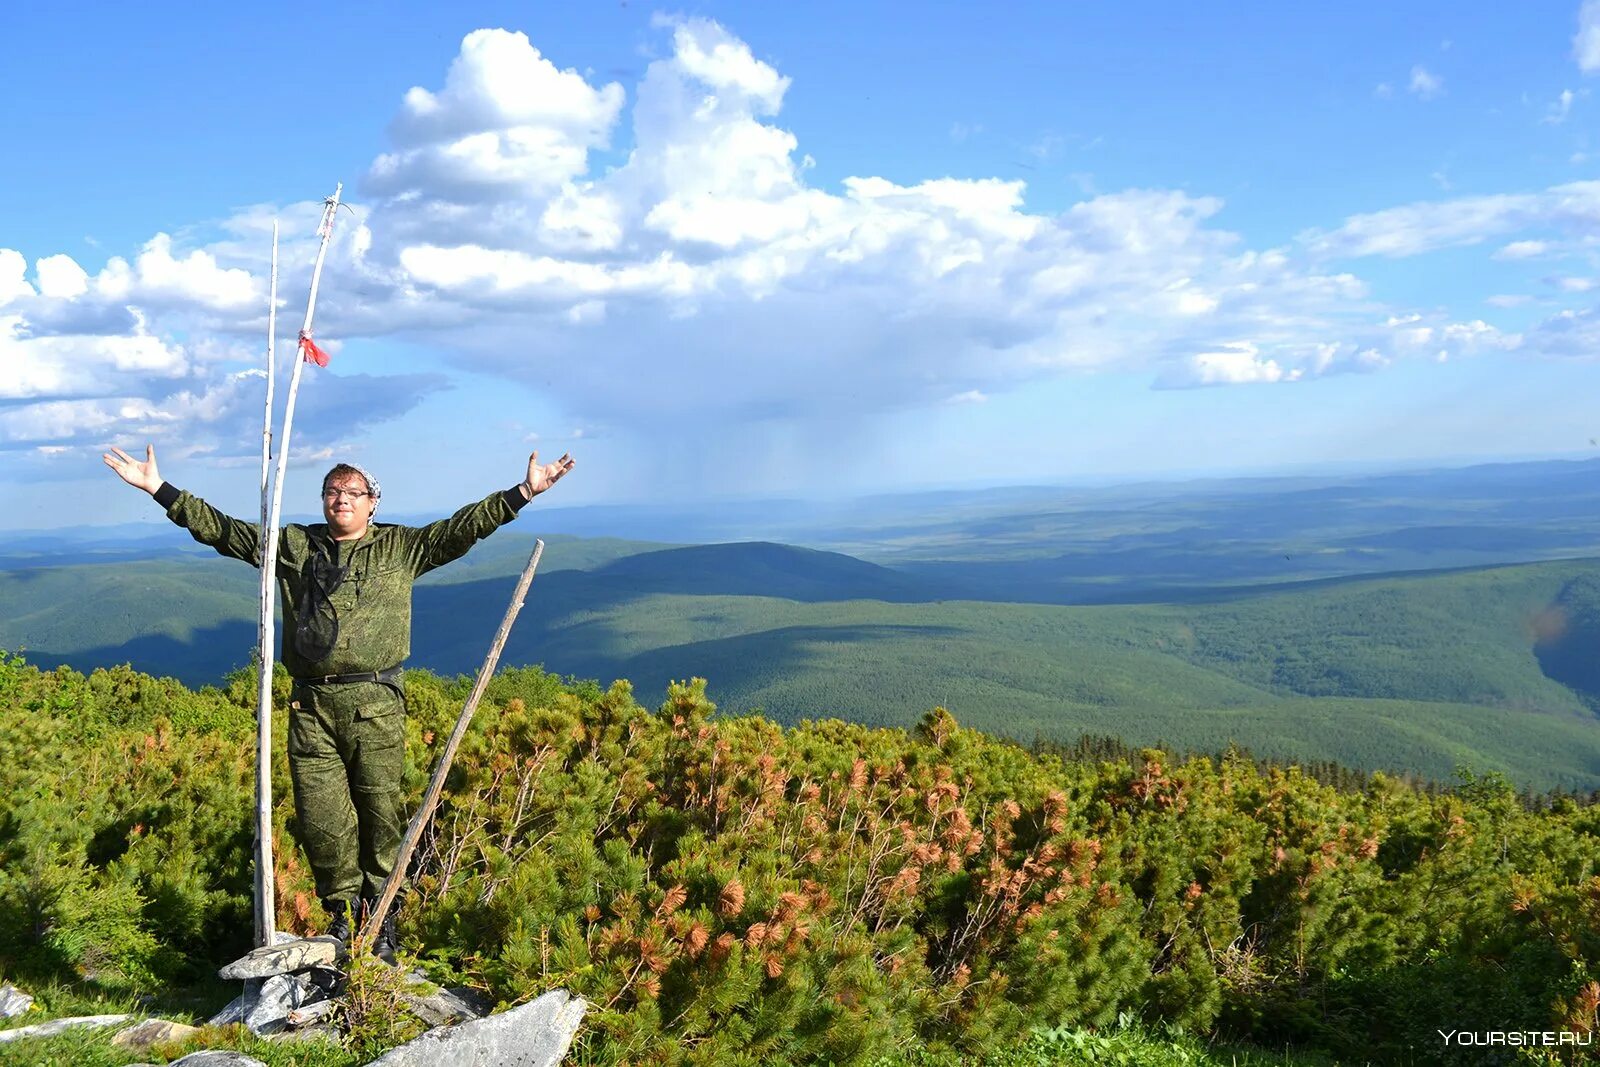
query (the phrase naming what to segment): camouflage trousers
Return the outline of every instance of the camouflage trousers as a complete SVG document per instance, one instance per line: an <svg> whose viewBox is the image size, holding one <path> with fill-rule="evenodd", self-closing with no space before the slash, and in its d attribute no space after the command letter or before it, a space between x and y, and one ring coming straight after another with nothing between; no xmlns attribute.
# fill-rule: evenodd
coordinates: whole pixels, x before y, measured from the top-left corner
<svg viewBox="0 0 1600 1067"><path fill-rule="evenodd" d="M312 869L318 895L324 901L354 901L360 896L377 896L393 867L405 828L402 816L405 715L404 699L395 689L375 681L340 684L296 686L291 699L287 744L300 838Z"/></svg>

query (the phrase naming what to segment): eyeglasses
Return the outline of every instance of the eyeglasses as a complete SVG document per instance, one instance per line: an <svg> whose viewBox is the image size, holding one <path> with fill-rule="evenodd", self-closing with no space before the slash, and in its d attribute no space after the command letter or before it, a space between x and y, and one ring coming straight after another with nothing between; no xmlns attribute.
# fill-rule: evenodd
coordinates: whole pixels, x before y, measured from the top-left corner
<svg viewBox="0 0 1600 1067"><path fill-rule="evenodd" d="M326 488L322 492L322 499L329 501L334 501L343 498L355 501L371 495L369 491L361 490Z"/></svg>

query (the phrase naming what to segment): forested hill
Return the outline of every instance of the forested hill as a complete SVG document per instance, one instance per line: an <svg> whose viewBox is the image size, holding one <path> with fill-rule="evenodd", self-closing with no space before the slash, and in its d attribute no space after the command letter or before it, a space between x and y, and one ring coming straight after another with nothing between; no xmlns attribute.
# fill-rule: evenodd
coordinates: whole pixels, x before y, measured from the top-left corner
<svg viewBox="0 0 1600 1067"><path fill-rule="evenodd" d="M1015 737L1069 739L1088 732L1208 751L1235 741L1265 753L1449 777L1458 764L1507 773L1522 786L1590 789L1600 784L1600 678L1589 650L1600 646L1600 564L1585 560L1315 583L1277 590L1235 589L1177 603L1076 606L940 600L943 590L889 568L846 556L767 543L683 546L554 537L504 660L605 682L621 676L656 694L674 678L709 676L715 700L733 710L758 708L782 722L825 713L871 724L907 725L936 703L950 707L974 726ZM122 663L199 685L247 662L254 642L254 574L249 568L210 555L0 571L0 647L25 648L33 662L86 668ZM477 669L532 540L508 531L417 588L412 664L452 675Z"/></svg>
<svg viewBox="0 0 1600 1067"><path fill-rule="evenodd" d="M715 715L701 683L674 686L655 712L636 704L629 687L568 686L534 669L497 676L466 738L400 913L401 937L436 980L474 984L491 1002L516 1003L558 987L590 1002L580 1056L587 1062L940 1065L1078 1062L1013 1055L1092 1028L1113 1034L1125 1019L1204 1038L1314 1051L1348 1062L1462 1063L1439 1030L1590 1031L1600 997L1595 874L1600 871L1600 810L1566 799L1529 811L1497 777L1467 777L1453 793L1426 793L1380 773L1336 790L1289 766L1106 750L1083 762L1036 753L965 727L938 709L906 731L821 720L786 728L762 718ZM59 1002L99 1011L136 1002L154 1012L203 1019L238 991L213 977L250 936L254 677L243 671L224 688L195 691L128 670L45 672L0 654L0 974ZM305 933L323 922L295 845L283 744L287 677L278 678L275 738L276 914L280 928ZM406 791L413 806L470 683L409 671ZM418 1025L398 1010L357 1017L348 1053L316 1063L358 1064ZM1137 1062L1286 1064L1282 1057L1203 1060L1178 1055Z"/></svg>

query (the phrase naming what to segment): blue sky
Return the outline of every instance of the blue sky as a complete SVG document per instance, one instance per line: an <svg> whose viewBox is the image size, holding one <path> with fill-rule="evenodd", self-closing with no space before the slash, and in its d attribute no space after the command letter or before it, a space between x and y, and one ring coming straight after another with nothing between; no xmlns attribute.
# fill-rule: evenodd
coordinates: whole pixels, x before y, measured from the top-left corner
<svg viewBox="0 0 1600 1067"><path fill-rule="evenodd" d="M0 17L8 41L0 203L0 525L28 527L147 518L150 507L98 465L105 446L156 443L165 476L240 514L253 513L259 451L268 235L274 216L284 227L279 349L287 354L303 310L319 199L341 180L354 212L341 214L316 319L334 363L306 371L293 444L289 507L310 505L319 470L345 456L377 471L395 510L442 510L516 479L528 448L579 457L561 503L855 492L1595 453L1600 340L1600 142L1593 137L1600 8L1566 4L1248 5L718 5L666 8L628 4L308 6L205 12L166 7L10 5Z"/></svg>

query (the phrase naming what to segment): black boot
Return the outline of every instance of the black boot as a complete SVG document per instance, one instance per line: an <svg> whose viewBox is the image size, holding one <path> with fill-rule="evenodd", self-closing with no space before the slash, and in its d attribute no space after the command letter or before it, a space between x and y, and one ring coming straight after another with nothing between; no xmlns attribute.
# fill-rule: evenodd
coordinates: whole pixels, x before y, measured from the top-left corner
<svg viewBox="0 0 1600 1067"><path fill-rule="evenodd" d="M373 955L390 966L397 966L396 954L398 947L396 927L396 911L399 901L393 901L374 938L371 948ZM377 898L365 898L363 902L363 917L369 916L377 904Z"/></svg>
<svg viewBox="0 0 1600 1067"><path fill-rule="evenodd" d="M348 901L323 900L324 909L330 917L324 936L335 938L343 945L347 945L352 935L352 921L350 905Z"/></svg>

